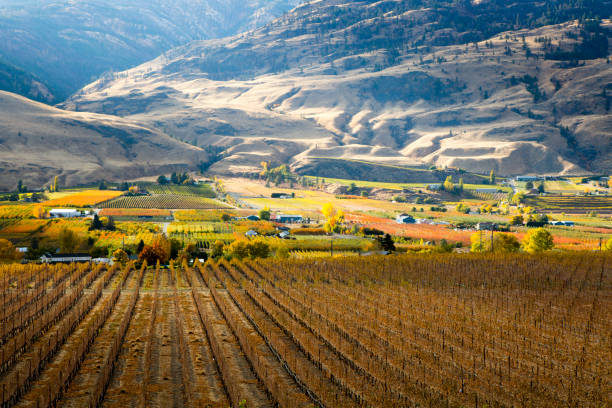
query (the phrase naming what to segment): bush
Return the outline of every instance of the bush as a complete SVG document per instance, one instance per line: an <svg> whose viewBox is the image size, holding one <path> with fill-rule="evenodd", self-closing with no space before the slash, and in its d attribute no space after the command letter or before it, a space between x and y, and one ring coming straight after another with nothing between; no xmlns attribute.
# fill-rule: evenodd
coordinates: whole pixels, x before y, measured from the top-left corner
<svg viewBox="0 0 612 408"><path fill-rule="evenodd" d="M280 259L287 259L290 257L290 253L288 248L284 245L282 245L278 247L276 251L276 257Z"/></svg>
<svg viewBox="0 0 612 408"><path fill-rule="evenodd" d="M519 225L523 225L524 221L524 219L522 215L514 215L510 220L510 225L514 226Z"/></svg>
<svg viewBox="0 0 612 408"><path fill-rule="evenodd" d="M365 236L380 236L386 234L382 231L374 228L362 227L359 232Z"/></svg>
<svg viewBox="0 0 612 408"><path fill-rule="evenodd" d="M253 259L258 258L267 258L270 253L270 248L268 244L260 240L256 240L248 243L247 248L249 256Z"/></svg>
<svg viewBox="0 0 612 408"><path fill-rule="evenodd" d="M493 248L491 248L491 235L478 232L471 235L471 252L484 252L507 253L519 252L520 244L518 240L514 235L505 233L496 232L493 236Z"/></svg>
<svg viewBox="0 0 612 408"><path fill-rule="evenodd" d="M309 228L304 227L300 228L291 230L291 235L310 236L308 235L318 236L327 235L326 231L322 228Z"/></svg>
<svg viewBox="0 0 612 408"><path fill-rule="evenodd" d="M5 239L0 239L0 261L17 261L21 259L22 253L18 252L11 242Z"/></svg>
<svg viewBox="0 0 612 408"><path fill-rule="evenodd" d="M216 259L222 256L223 256L224 247L225 245L222 241L218 240L213 244L212 252L211 253L211 257Z"/></svg>
<svg viewBox="0 0 612 408"><path fill-rule="evenodd" d="M122 249L117 249L113 254L113 262L123 265L129 261L129 257L127 253Z"/></svg>
<svg viewBox="0 0 612 408"><path fill-rule="evenodd" d="M459 203L456 207L456 211L464 214L468 214L470 211L470 207L466 205L463 203Z"/></svg>
<svg viewBox="0 0 612 408"><path fill-rule="evenodd" d="M610 238L606 243L604 246L604 250L608 251L612 251L612 238Z"/></svg>
<svg viewBox="0 0 612 408"><path fill-rule="evenodd" d="M228 250L229 254L233 257L241 260L249 256L249 251L247 242L243 240L237 240L229 245Z"/></svg>

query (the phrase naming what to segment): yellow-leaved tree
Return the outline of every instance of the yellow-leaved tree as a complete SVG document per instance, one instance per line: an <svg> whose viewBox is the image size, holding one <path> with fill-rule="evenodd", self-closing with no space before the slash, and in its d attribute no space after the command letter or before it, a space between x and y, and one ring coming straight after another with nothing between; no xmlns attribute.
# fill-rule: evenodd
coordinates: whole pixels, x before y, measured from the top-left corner
<svg viewBox="0 0 612 408"><path fill-rule="evenodd" d="M323 214L326 218L325 230L330 233L339 231L340 226L344 221L345 216L343 211L335 208L332 203L328 203L323 206L322 211Z"/></svg>
<svg viewBox="0 0 612 408"><path fill-rule="evenodd" d="M524 238L522 244L523 248L526 252L533 253L537 253L546 251L550 250L554 248L554 241L552 236L549 231L543 228L537 228L529 231Z"/></svg>
<svg viewBox="0 0 612 408"><path fill-rule="evenodd" d="M0 239L0 262L11 262L20 260L22 254L17 251L13 244L9 241L5 239Z"/></svg>
<svg viewBox="0 0 612 408"><path fill-rule="evenodd" d="M47 210L43 207L39 205L34 207L33 212L34 217L39 219L43 219L45 218L47 214Z"/></svg>

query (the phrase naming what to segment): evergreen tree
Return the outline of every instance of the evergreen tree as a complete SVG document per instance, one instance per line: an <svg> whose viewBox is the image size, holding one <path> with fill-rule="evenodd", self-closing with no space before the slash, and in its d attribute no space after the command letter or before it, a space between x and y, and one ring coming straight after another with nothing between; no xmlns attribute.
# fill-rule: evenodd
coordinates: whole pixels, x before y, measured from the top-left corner
<svg viewBox="0 0 612 408"><path fill-rule="evenodd" d="M116 229L115 223L113 217L108 217L108 221L106 226L106 230L111 231L115 231Z"/></svg>
<svg viewBox="0 0 612 408"><path fill-rule="evenodd" d="M94 214L94 217L89 228L90 231L95 230L100 230L103 228L103 224L100 220L98 214Z"/></svg>
<svg viewBox="0 0 612 408"><path fill-rule="evenodd" d="M137 252L139 254L141 253L145 245L144 241L141 239L137 247L136 253Z"/></svg>
<svg viewBox="0 0 612 408"><path fill-rule="evenodd" d="M496 184L496 178L494 170L491 170L489 177L489 183L492 185Z"/></svg>
<svg viewBox="0 0 612 408"><path fill-rule="evenodd" d="M384 251L392 252L396 250L396 248L392 237L387 232L383 238L379 238L379 242L381 247Z"/></svg>

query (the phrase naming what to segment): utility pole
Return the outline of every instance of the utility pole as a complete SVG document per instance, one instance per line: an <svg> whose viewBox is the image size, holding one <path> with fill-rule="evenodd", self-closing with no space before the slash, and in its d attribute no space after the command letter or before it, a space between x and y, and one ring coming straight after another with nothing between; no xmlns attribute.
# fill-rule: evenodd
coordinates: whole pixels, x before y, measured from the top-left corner
<svg viewBox="0 0 612 408"><path fill-rule="evenodd" d="M599 237L599 249L601 253L602 251L602 242L603 238L601 237Z"/></svg>
<svg viewBox="0 0 612 408"><path fill-rule="evenodd" d="M494 252L494 229L492 226L491 231L491 252Z"/></svg>

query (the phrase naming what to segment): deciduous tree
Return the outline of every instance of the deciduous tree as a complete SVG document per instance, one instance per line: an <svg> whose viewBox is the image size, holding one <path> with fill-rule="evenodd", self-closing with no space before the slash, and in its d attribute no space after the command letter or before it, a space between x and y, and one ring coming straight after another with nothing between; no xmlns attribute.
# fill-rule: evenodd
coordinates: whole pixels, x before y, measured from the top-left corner
<svg viewBox="0 0 612 408"><path fill-rule="evenodd" d="M158 260L163 264L167 263L170 258L171 250L171 244L169 240L162 234L160 234L154 239L151 246L158 255Z"/></svg>
<svg viewBox="0 0 612 408"><path fill-rule="evenodd" d="M455 186L453 182L452 176L448 176L444 182L442 186L444 191L451 193L454 193L455 191Z"/></svg>
<svg viewBox="0 0 612 408"><path fill-rule="evenodd" d="M270 220L271 213L269 208L267 207L265 207L259 211L259 218L262 220Z"/></svg>
<svg viewBox="0 0 612 408"><path fill-rule="evenodd" d="M117 249L113 254L112 261L121 265L125 265L129 261L129 257L127 253L122 249Z"/></svg>
<svg viewBox="0 0 612 408"><path fill-rule="evenodd" d="M59 233L60 251L62 253L70 253L74 252L79 245L80 244L78 235L72 230L67 228L63 228Z"/></svg>
<svg viewBox="0 0 612 408"><path fill-rule="evenodd" d="M270 249L269 245L261 240L253 240L255 241L250 241L247 245L248 254L252 259L259 258L267 258L270 253Z"/></svg>
<svg viewBox="0 0 612 408"><path fill-rule="evenodd" d="M225 245L223 241L217 240L213 245L211 256L213 258L218 258L223 256L224 248Z"/></svg>
<svg viewBox="0 0 612 408"><path fill-rule="evenodd" d="M323 206L322 211L323 214L326 218L325 230L331 233L335 232L339 229L339 225L344 221L344 214L342 210L338 210L330 203L328 203Z"/></svg>
<svg viewBox="0 0 612 408"><path fill-rule="evenodd" d="M543 228L539 228L530 230L524 238L522 244L524 250L530 253L537 253L546 251L550 250L554 248L554 243L553 238L549 231Z"/></svg>
<svg viewBox="0 0 612 408"><path fill-rule="evenodd" d="M19 253L11 242L5 239L0 239L0 261L5 262L12 262L21 259L21 253Z"/></svg>
<svg viewBox="0 0 612 408"><path fill-rule="evenodd" d="M249 252L248 243L244 240L237 240L229 244L228 251L231 256L241 260L249 256Z"/></svg>

